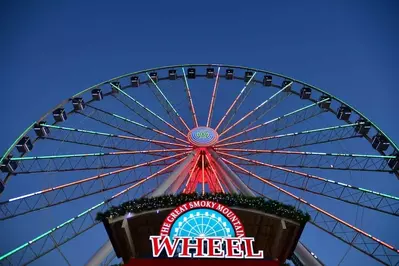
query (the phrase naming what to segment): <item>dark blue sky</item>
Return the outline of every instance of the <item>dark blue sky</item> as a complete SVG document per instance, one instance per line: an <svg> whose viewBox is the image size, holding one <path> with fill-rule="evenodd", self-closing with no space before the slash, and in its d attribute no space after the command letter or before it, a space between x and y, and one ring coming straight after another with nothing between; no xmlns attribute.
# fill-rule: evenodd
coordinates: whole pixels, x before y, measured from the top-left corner
<svg viewBox="0 0 399 266"><path fill-rule="evenodd" d="M396 1L298 1L243 1L239 2L229 1L220 2L214 1L116 1L112 4L108 1L0 1L0 75L2 79L0 103L2 118L0 152L4 151L26 127L64 99L94 84L125 73L157 66L186 63L220 63L242 65L264 69L294 77L324 89L353 105L378 125L398 144L399 140L397 117L398 92L397 79L399 72L399 9ZM322 252L322 258L327 264L335 265L347 248L338 248ZM353 265L359 256L349 256L343 265ZM397 228L390 224L391 230L397 233ZM6 251L0 248L0 253Z"/></svg>

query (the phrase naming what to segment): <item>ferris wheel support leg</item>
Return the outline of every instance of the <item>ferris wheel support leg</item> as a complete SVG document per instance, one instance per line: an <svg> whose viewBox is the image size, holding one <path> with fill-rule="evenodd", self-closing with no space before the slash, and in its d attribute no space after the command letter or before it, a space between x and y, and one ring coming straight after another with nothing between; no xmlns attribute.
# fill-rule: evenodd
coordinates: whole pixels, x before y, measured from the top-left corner
<svg viewBox="0 0 399 266"><path fill-rule="evenodd" d="M113 250L113 247L109 239L100 249L97 250L97 251L90 259L85 265L86 266L96 266L100 265Z"/></svg>
<svg viewBox="0 0 399 266"><path fill-rule="evenodd" d="M301 264L307 266L323 266L324 264L322 263L312 255L310 251L300 242L298 242L294 252L294 254Z"/></svg>
<svg viewBox="0 0 399 266"><path fill-rule="evenodd" d="M230 179L236 186L239 190L239 191L245 195L250 196L255 196L255 195L245 184L231 169L231 168L226 165L219 156L214 150L210 149L209 151L211 155L216 162L223 171L227 174L226 178ZM226 180L227 182L230 180Z"/></svg>
<svg viewBox="0 0 399 266"><path fill-rule="evenodd" d="M218 173L220 177L223 181L227 188L230 193L238 193L238 191L231 181L227 176L227 173L218 165L220 164L215 164L216 170Z"/></svg>
<svg viewBox="0 0 399 266"><path fill-rule="evenodd" d="M195 156L196 153L197 152L193 151L188 154L188 155L185 160L181 163L179 167L174 170L164 182L153 192L151 196L154 197L163 195L172 185L181 174L189 165L193 160Z"/></svg>
<svg viewBox="0 0 399 266"><path fill-rule="evenodd" d="M190 170L192 164L190 163L188 164L187 164L185 168L184 168L180 174L176 179L174 183L170 186L170 190L172 193L176 193L182 185L185 179L185 178L188 174ZM194 161L191 162L195 163Z"/></svg>

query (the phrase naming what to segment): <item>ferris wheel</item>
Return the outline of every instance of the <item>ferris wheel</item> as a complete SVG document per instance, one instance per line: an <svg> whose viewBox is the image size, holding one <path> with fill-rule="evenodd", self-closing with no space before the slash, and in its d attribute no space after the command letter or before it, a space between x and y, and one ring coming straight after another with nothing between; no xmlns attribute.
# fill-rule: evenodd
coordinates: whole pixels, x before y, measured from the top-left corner
<svg viewBox="0 0 399 266"><path fill-rule="evenodd" d="M0 265L42 265L51 264L80 265L89 259L108 238L103 228L95 218L96 214L133 198L174 193L210 192L237 193L260 196L292 205L310 214L312 218L305 230L300 241L325 261L351 252L353 257L367 265L399 265L398 230L391 227L398 223L399 209L398 185L399 171L399 148L378 126L353 107L328 92L295 79L267 71L246 67L215 64L161 66L120 76L85 89L62 102L29 126L0 158ZM223 216L216 213L194 211L176 221L174 234L195 236L216 234L235 235L231 225ZM102 262L106 265L116 260L112 251Z"/></svg>

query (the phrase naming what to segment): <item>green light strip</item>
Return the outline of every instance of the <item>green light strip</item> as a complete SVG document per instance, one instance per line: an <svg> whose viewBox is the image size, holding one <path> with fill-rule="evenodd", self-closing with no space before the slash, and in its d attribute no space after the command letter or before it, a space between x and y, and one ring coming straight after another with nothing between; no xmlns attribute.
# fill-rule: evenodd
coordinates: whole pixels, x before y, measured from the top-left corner
<svg viewBox="0 0 399 266"><path fill-rule="evenodd" d="M50 234L56 230L72 222L78 218L99 207L104 204L105 204L105 201L102 201L102 202L92 207L81 213L77 216L68 220L63 223L40 235L24 244L20 246L1 256L0 257L0 261L14 254L20 250L28 246Z"/></svg>
<svg viewBox="0 0 399 266"><path fill-rule="evenodd" d="M86 154L70 154L58 155L42 156L24 157L17 157L10 159L13 161L36 160L37 159L47 159L66 158L80 157L93 156L97 156L112 155L108 153L88 153Z"/></svg>
<svg viewBox="0 0 399 266"><path fill-rule="evenodd" d="M382 193L376 192L377 191L373 191L366 189L362 188L358 188L359 190L370 193L385 197L396 200L399 200L399 197L394 196Z"/></svg>
<svg viewBox="0 0 399 266"><path fill-rule="evenodd" d="M154 83L154 81L146 71L146 74L150 80L151 80L153 84L161 94L166 101L178 117L180 117L180 116L177 111L173 106L169 100L167 98L159 87L155 81Z"/></svg>
<svg viewBox="0 0 399 266"><path fill-rule="evenodd" d="M116 114L114 114L112 113L113 116L123 120L130 123L134 124L143 128L150 129L149 127L137 122L133 121L129 119Z"/></svg>
<svg viewBox="0 0 399 266"><path fill-rule="evenodd" d="M249 84L250 84L257 73L258 72L254 72L254 73L245 85L241 91L237 98L239 98L244 91L245 91Z"/></svg>
<svg viewBox="0 0 399 266"><path fill-rule="evenodd" d="M254 109L254 111L258 110L260 108L268 102L279 94L283 91L287 89L286 88L292 85L292 82L291 82L285 86L277 92L274 94L269 98L263 102Z"/></svg>
<svg viewBox="0 0 399 266"><path fill-rule="evenodd" d="M273 119L264 123L263 125L265 125L269 124L278 120L280 120L287 117L304 110L312 107L329 99L324 99L324 100L314 103L311 104L298 109L294 111L288 113L284 115Z"/></svg>
<svg viewBox="0 0 399 266"><path fill-rule="evenodd" d="M182 67L182 69L184 80L186 87L186 88L190 88L189 87L186 75L184 67Z"/></svg>
<svg viewBox="0 0 399 266"><path fill-rule="evenodd" d="M312 133L323 131L332 130L341 128L352 127L363 123L353 123L355 124L350 124L344 125L334 126L323 128L308 130L292 133L283 134L281 135L277 135L270 138L277 138L291 136L303 134L307 134Z"/></svg>
<svg viewBox="0 0 399 266"><path fill-rule="evenodd" d="M235 152L240 151L240 152L257 153L270 153L290 155L310 155L327 156L348 157L353 157L372 158L390 159L394 159L397 157L390 155L385 155L353 154L336 153L314 152L301 152L277 150L264 150L238 149L220 148L216 148L216 150L222 150Z"/></svg>
<svg viewBox="0 0 399 266"><path fill-rule="evenodd" d="M112 86L127 97L134 102L144 109L148 112L150 113L159 119L163 122L167 124L167 122L161 117L148 108L144 106L144 105L128 94L122 90L120 89L116 86L112 84L111 84Z"/></svg>
<svg viewBox="0 0 399 266"><path fill-rule="evenodd" d="M113 137L117 137L118 135L106 133L93 131L80 129L71 128L59 126L45 124L41 125L47 127L52 128L64 130L73 131L85 133L100 135Z"/></svg>

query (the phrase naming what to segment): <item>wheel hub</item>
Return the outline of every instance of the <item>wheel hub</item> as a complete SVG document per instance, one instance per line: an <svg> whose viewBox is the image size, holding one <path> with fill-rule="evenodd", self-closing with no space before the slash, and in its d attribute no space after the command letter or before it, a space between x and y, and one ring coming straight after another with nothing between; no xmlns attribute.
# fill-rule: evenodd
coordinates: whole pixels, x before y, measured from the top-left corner
<svg viewBox="0 0 399 266"><path fill-rule="evenodd" d="M218 141L219 137L218 133L213 129L208 127L197 127L189 131L187 137L189 141L189 142L195 146L200 147L209 147L213 145Z"/></svg>

